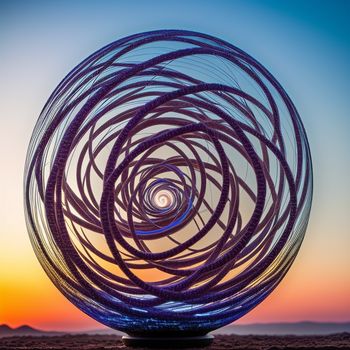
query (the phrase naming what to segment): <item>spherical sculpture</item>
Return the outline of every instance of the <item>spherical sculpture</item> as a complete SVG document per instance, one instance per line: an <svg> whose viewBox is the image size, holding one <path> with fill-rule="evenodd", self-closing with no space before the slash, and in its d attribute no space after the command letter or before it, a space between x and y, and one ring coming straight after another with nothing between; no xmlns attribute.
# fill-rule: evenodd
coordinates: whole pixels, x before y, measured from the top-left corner
<svg viewBox="0 0 350 350"><path fill-rule="evenodd" d="M194 32L175 30L163 30L133 35L115 42L97 51L72 70L57 87L46 104L35 127L28 150L25 172L25 206L27 225L35 252L44 269L60 291L74 304L90 316L108 326L132 334L204 334L238 319L266 298L286 274L298 251L307 226L312 196L312 170L310 153L305 131L296 109L288 95L272 75L256 60L235 46L214 37Z"/></svg>

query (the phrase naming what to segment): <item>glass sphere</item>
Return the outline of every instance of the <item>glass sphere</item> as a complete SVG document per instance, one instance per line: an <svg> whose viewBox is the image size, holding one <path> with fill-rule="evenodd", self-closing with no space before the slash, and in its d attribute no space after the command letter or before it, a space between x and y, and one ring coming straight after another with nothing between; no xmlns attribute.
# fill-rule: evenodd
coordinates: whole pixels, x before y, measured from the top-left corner
<svg viewBox="0 0 350 350"><path fill-rule="evenodd" d="M200 33L178 30L161 30L133 35L116 41L92 54L70 72L56 88L43 108L32 135L27 155L24 184L26 221L32 244L40 263L57 288L77 307L103 324L130 334L204 334L238 319L266 298L282 279L293 262L303 239L310 211L312 192L312 169L310 153L305 131L297 111L290 98L274 77L256 60L238 48L220 39Z"/></svg>

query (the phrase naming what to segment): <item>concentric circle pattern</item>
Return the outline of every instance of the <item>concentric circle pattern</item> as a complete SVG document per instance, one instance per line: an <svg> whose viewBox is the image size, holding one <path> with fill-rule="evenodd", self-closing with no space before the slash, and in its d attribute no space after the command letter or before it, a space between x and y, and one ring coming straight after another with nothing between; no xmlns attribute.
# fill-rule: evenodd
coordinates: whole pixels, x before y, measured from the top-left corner
<svg viewBox="0 0 350 350"><path fill-rule="evenodd" d="M215 37L188 31L166 30L138 34L116 41L91 55L68 74L55 90L46 104L35 127L28 151L25 172L25 205L27 225L34 249L43 267L57 287L67 298L90 316L111 327L134 334L183 332L201 334L236 320L258 304L275 288L292 264L304 236L310 211L312 192L312 171L310 153L304 128L294 105L279 83L261 64L240 49Z"/></svg>

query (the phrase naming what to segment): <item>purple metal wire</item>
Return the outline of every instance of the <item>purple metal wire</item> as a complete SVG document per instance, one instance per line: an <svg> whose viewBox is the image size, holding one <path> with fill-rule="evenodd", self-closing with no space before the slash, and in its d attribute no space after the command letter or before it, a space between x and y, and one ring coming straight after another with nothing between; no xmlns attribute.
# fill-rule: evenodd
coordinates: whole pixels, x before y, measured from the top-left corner
<svg viewBox="0 0 350 350"><path fill-rule="evenodd" d="M264 67L249 55L229 43L205 34L175 30L164 30L137 34L117 41L91 55L68 74L49 98L36 124L28 150L25 172L25 207L27 224L33 246L40 262L57 287L77 306L96 319L112 327L132 333L177 331L199 333L220 327L242 316L259 303L274 289L289 269L297 253L305 233L311 206L312 192L312 169L310 152L304 128L294 105L282 87Z"/></svg>

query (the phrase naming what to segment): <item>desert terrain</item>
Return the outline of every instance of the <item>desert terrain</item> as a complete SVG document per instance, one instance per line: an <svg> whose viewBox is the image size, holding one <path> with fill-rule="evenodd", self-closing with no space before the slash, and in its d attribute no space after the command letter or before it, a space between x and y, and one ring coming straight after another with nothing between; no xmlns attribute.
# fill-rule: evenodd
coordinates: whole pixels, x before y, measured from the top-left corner
<svg viewBox="0 0 350 350"><path fill-rule="evenodd" d="M234 335L216 335L213 343L204 349L213 350L222 350L233 349L237 350L244 349L272 350L293 349L316 349L321 350L350 349L350 333L342 333L331 335L303 336L268 336L246 335L242 336ZM0 350L21 349L40 349L60 350L64 349L95 350L120 349L127 350L132 349L125 346L119 336L111 335L87 335L81 334L78 335L40 336L13 336L0 338Z"/></svg>

